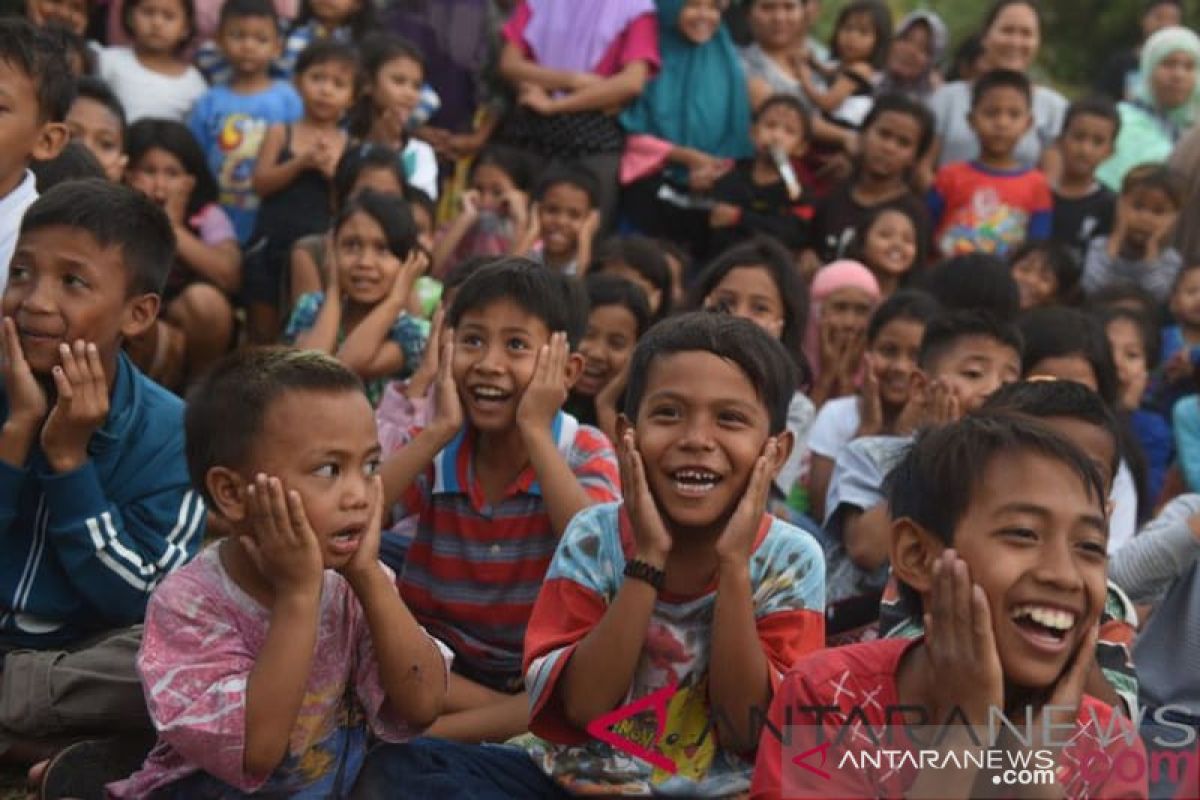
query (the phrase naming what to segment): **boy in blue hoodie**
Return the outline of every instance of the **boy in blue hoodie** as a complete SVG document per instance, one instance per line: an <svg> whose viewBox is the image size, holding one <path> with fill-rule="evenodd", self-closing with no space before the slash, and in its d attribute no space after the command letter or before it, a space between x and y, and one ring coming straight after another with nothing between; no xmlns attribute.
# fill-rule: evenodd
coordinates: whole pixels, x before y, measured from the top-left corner
<svg viewBox="0 0 1200 800"><path fill-rule="evenodd" d="M165 576L193 556L203 536L205 508L190 486L185 460L181 401L143 376L121 351L122 340L143 333L157 318L162 286L174 254L174 238L166 215L152 202L128 188L98 179L59 184L25 212L2 301L3 386L0 390L0 728L0 756L28 761L90 734L150 729L134 661L147 598Z"/></svg>

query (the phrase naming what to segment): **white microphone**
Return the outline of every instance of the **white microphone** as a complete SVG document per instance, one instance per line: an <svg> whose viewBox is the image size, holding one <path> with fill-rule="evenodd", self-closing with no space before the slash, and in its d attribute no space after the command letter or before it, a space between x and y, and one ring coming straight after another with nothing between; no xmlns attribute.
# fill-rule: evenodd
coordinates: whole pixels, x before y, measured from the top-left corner
<svg viewBox="0 0 1200 800"><path fill-rule="evenodd" d="M802 188L789 157L783 149L773 145L770 149L771 156L779 172L785 183L790 200L795 203L802 195Z"/></svg>

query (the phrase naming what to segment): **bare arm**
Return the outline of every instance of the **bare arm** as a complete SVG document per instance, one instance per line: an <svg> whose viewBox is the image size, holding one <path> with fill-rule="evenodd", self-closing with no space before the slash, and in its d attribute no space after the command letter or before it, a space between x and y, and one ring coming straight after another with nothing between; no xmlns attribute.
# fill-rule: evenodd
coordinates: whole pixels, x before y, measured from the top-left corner
<svg viewBox="0 0 1200 800"><path fill-rule="evenodd" d="M825 515L825 500L834 467L834 460L828 457L814 452L811 457L811 463L809 475L809 502L813 518L817 520L823 520Z"/></svg>
<svg viewBox="0 0 1200 800"><path fill-rule="evenodd" d="M770 706L771 696L768 661L758 634L754 611L753 592L748 563L721 562L712 627L712 657L709 680L709 695L712 708L721 710L718 723L723 745L737 752L753 751L757 744L756 731L751 727L752 709L764 711Z"/></svg>
<svg viewBox="0 0 1200 800"><path fill-rule="evenodd" d="M636 61L627 65L617 74L588 84L569 94L551 100L550 113L560 114L620 108L640 95L644 89L649 76L649 67L644 61Z"/></svg>
<svg viewBox="0 0 1200 800"><path fill-rule="evenodd" d="M286 125L277 124L271 126L267 133L255 164L252 184L254 192L261 198L278 192L290 185L298 176L311 166L308 154L300 155L279 164L279 158L286 134Z"/></svg>
<svg viewBox="0 0 1200 800"><path fill-rule="evenodd" d="M552 528L557 536L561 536L572 519L578 512L591 505L591 501L558 448L547 425L546 430L532 432L524 437L531 462L540 483L545 504Z"/></svg>
<svg viewBox="0 0 1200 800"><path fill-rule="evenodd" d="M515 44L505 41L498 66L501 76L512 85L516 87L523 83L535 84L548 91L570 90L579 84L579 74L544 67L527 58Z"/></svg>
<svg viewBox="0 0 1200 800"><path fill-rule="evenodd" d="M185 225L175 225L175 232L178 257L198 274L228 294L236 292L240 286L242 257L236 240L226 240L214 245L207 244L200 239Z"/></svg>
<svg viewBox="0 0 1200 800"><path fill-rule="evenodd" d="M333 356L337 349L337 336L340 328L342 315L340 293L332 291L326 295L312 328L298 334L295 343L297 348L318 350Z"/></svg>
<svg viewBox="0 0 1200 800"><path fill-rule="evenodd" d="M403 311L408 293L401 297L392 292L374 307L348 334L336 353L337 359L361 377L368 379L396 373L404 367L404 354L399 345L387 338L389 331Z"/></svg>
<svg viewBox="0 0 1200 800"><path fill-rule="evenodd" d="M529 727L529 701L526 692L507 696L496 702L443 715L425 732L428 736L467 743L502 742L527 731Z"/></svg>

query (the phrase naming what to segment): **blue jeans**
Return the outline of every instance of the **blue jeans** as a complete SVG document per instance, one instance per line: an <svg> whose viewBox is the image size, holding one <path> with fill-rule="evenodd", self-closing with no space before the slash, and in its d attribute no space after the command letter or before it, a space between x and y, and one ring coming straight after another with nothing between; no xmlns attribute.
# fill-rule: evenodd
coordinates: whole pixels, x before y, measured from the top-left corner
<svg viewBox="0 0 1200 800"><path fill-rule="evenodd" d="M514 746L489 744L469 745L432 738L419 738L407 743L378 745L368 755L352 795L357 800L398 797L414 800L558 800L569 796L543 772L523 750Z"/></svg>

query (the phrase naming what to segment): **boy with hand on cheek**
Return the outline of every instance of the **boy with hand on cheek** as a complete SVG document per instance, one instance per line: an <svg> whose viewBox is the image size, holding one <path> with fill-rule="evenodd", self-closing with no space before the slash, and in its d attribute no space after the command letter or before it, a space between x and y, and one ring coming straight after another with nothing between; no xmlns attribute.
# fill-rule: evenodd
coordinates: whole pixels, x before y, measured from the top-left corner
<svg viewBox="0 0 1200 800"><path fill-rule="evenodd" d="M626 414L620 422L623 503L600 504L576 514L560 542L530 620L524 656L534 735L519 748L473 747L424 740L391 750L393 757L365 770L363 787L402 785L415 796L428 796L452 786L464 796L561 797L596 793L728 798L748 789L758 730L752 726L793 661L823 644L822 600L824 569L818 545L808 534L764 512L771 482L793 447L785 422L795 383L795 367L782 345L750 320L699 311L664 321L641 338L631 362ZM628 741L643 743L675 763L676 773L627 756L588 734L589 726L609 712L671 686L676 689L654 715L627 717L613 732Z"/></svg>
<svg viewBox="0 0 1200 800"><path fill-rule="evenodd" d="M1024 415L998 411L971 415L959 422L923 432L890 477L890 503L893 522L890 561L903 591L920 596L926 634L921 638L880 640L822 652L799 661L777 694L769 719L779 727L792 709L833 706L847 713L853 705L872 727L884 723L882 709L899 705L923 709L926 725L943 730L939 745L959 752L979 747L967 734L967 726L986 736L991 709L999 709L1022 730L1029 719L1034 748L1055 747L1058 763L1055 785L1038 789L1048 796L1095 797L1146 796L1146 777L1130 779L1103 767L1127 745L1110 706L1084 693L1105 600L1107 528L1104 481L1093 459L1053 430ZM961 769L838 770L818 785L823 796L977 797L992 792L993 774L968 765ZM765 736L760 744L753 798L816 796L807 770L792 768L775 737ZM840 726L837 713L811 723L801 709L790 724ZM1103 745L1089 727L1114 731Z"/></svg>

